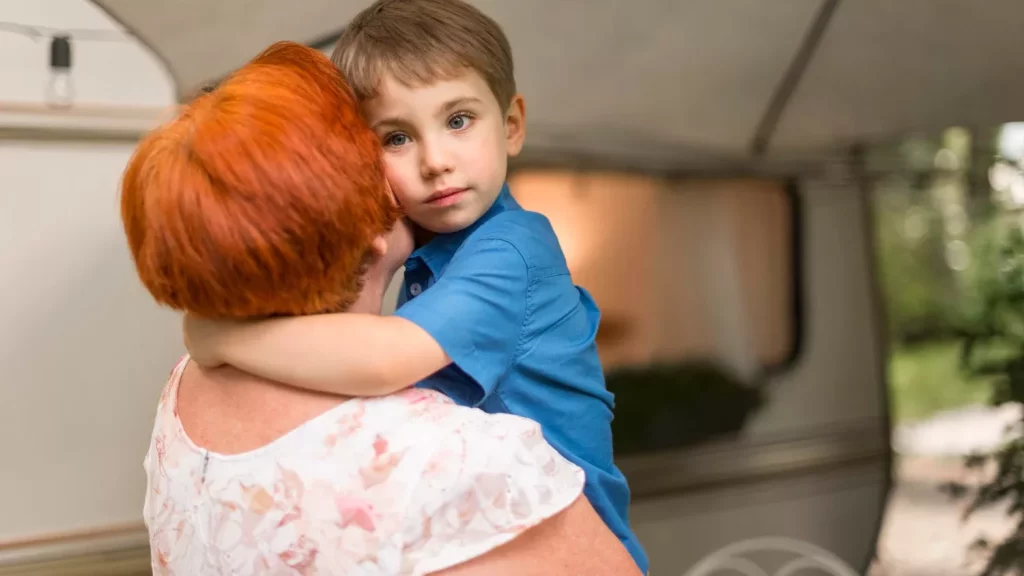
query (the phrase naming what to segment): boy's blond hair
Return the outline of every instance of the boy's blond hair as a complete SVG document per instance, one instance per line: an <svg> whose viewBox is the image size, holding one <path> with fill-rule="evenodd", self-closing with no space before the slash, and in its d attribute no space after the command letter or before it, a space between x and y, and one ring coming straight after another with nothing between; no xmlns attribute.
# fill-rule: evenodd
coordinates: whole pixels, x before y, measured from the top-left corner
<svg viewBox="0 0 1024 576"><path fill-rule="evenodd" d="M378 0L353 19L340 38L331 57L361 101L376 97L382 77L390 75L403 84L414 86L454 77L468 68L480 74L492 91L503 111L507 109L516 93L512 55L510 45L500 25L476 8L460 0Z"/></svg>

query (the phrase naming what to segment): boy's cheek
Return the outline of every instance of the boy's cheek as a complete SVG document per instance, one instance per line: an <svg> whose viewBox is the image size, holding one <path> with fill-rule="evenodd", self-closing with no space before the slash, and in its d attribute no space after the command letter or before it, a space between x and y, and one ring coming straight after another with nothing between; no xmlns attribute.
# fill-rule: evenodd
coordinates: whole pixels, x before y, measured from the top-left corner
<svg viewBox="0 0 1024 576"><path fill-rule="evenodd" d="M402 177L402 172L395 167L390 163L385 161L385 175L389 185L393 198L398 205L407 207L413 203L405 192L407 188L406 183L406 179Z"/></svg>
<svg viewBox="0 0 1024 576"><path fill-rule="evenodd" d="M416 200L413 196L406 194L401 184L401 181L389 180L392 196L397 205L407 210L411 207L416 205Z"/></svg>

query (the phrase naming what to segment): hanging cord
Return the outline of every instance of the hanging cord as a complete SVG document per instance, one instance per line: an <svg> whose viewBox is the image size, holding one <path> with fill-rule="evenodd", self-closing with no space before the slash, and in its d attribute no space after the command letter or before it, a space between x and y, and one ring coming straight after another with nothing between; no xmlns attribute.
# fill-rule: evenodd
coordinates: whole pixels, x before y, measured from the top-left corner
<svg viewBox="0 0 1024 576"><path fill-rule="evenodd" d="M50 48L50 56L49 60L50 78L47 88L47 101L50 106L60 108L69 108L73 105L75 97L75 86L71 76L72 62L72 42L133 42L135 38L129 33L121 30L87 29L59 29L50 27L29 25L15 22L0 21L0 32L8 32L29 38L35 42L42 40L49 40Z"/></svg>
<svg viewBox="0 0 1024 576"><path fill-rule="evenodd" d="M51 39L55 37L69 37L77 41L112 42L135 42L134 38L129 32L120 30L88 29L63 29L41 26L28 25L14 22L0 21L0 30L24 36L36 41L43 39Z"/></svg>

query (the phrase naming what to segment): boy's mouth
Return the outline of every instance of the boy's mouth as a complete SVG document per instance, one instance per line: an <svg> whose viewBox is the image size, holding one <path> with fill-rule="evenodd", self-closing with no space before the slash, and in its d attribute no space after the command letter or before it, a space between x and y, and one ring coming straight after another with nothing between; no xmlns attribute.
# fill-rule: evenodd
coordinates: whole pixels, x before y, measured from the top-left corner
<svg viewBox="0 0 1024 576"><path fill-rule="evenodd" d="M445 188L447 189L440 190L432 194L426 199L426 203L432 206L448 206L459 201L468 188Z"/></svg>

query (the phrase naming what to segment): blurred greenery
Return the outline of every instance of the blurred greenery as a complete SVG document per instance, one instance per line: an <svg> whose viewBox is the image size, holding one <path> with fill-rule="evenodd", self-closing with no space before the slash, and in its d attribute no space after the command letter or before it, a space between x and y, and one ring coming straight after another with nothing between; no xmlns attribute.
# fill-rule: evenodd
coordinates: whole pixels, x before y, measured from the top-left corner
<svg viewBox="0 0 1024 576"><path fill-rule="evenodd" d="M894 423L899 424L922 420L941 412L969 405L987 404L992 396L993 390L998 380L998 376L973 374L962 366L962 340L949 339L900 346L892 350L889 366L889 381L892 403L891 409ZM1008 344L991 343L985 351L979 350L974 353L980 358L983 354L990 359L1005 357L1013 351Z"/></svg>
<svg viewBox="0 0 1024 576"><path fill-rule="evenodd" d="M985 295L1000 283L1001 248L1009 222L1016 218L996 202L987 175L997 159L993 151L997 136L991 133L975 134L954 127L937 138L913 137L870 151L867 161L874 176L873 197L878 271L885 299L891 352L889 374L892 413L896 424L926 418L942 411L987 401L991 394L993 378L969 375L960 367L961 342L986 316Z"/></svg>
<svg viewBox="0 0 1024 576"><path fill-rule="evenodd" d="M873 159L878 173L873 190L877 262L886 303L890 341L899 344L943 340L958 337L963 327L975 322L981 308L979 284L991 280L989 263L998 240L1000 212L993 201L987 174L995 159L989 142L983 148L964 130L952 129L938 139L911 138L887 149L876 150Z"/></svg>
<svg viewBox="0 0 1024 576"><path fill-rule="evenodd" d="M989 149L996 140L955 129L936 140L909 139L892 149L875 151L868 159L896 170L878 170L874 188L877 260L888 313L888 330L892 346L889 367L893 420L897 425L970 404L1024 405L1024 214L1020 192L1024 191L1024 161L999 158ZM974 487L953 483L945 487L953 496L966 500L965 519L980 510L1008 509L1016 529L1000 541L977 540L974 547L988 554L980 576L1024 575L1024 439L1014 433L991 453L969 455L964 464L971 470L987 467L995 473ZM1024 430L1024 419L1007 432Z"/></svg>
<svg viewBox="0 0 1024 576"><path fill-rule="evenodd" d="M978 290L981 304L974 322L966 327L961 348L961 366L972 375L982 376L991 380L990 402L994 405L1021 405L1024 401L1024 222L1016 213L1002 219L1006 225L999 239L997 252L982 268L989 268ZM979 510L1005 509L1014 522L1015 530L997 542L979 539L974 547L987 553L986 563L980 576L1007 576L1024 574L1024 439L1020 436L1024 426L1023 418L1014 425L1007 428L1004 443L990 453L972 455L966 458L965 466L971 470L992 469L994 473L973 489L957 483L946 486L952 495L969 501L963 517L968 518Z"/></svg>
<svg viewBox="0 0 1024 576"><path fill-rule="evenodd" d="M879 277L886 302L890 344L889 378L892 415L896 425L928 418L936 413L973 404L1024 405L1024 158L998 158L998 134L953 128L937 138L911 138L870 151L865 158L874 177L873 200ZM1008 429L1005 442L991 453L970 455L964 464L970 470L994 470L978 486L948 484L949 493L966 501L965 519L980 510L1007 510L1015 529L1001 541L977 541L974 548L986 554L980 576L1019 576L1024 574L1024 440L1024 419ZM1007 146L1008 155L1020 154Z"/></svg>

